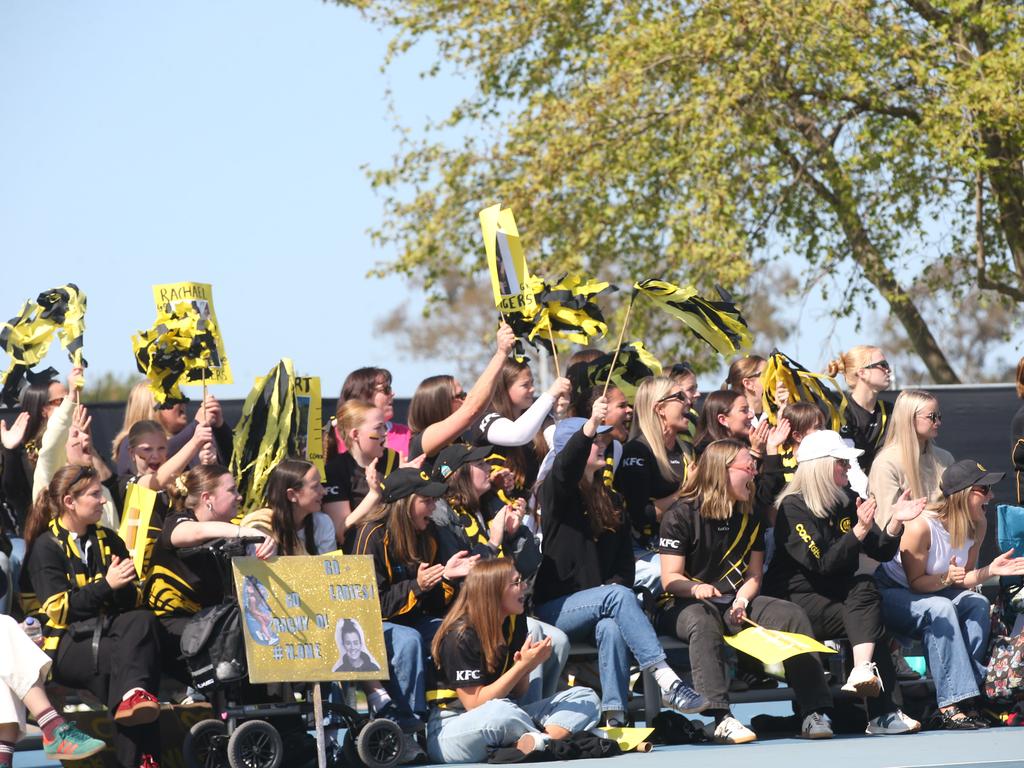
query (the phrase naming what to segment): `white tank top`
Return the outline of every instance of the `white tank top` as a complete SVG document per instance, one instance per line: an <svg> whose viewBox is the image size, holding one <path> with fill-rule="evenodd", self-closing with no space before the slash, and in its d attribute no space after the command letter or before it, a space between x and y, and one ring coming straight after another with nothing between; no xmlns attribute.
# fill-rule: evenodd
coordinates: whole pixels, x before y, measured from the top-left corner
<svg viewBox="0 0 1024 768"><path fill-rule="evenodd" d="M955 556L958 565L966 566L969 551L975 542L969 537L961 547L953 549L950 543L949 533L938 519L927 514L924 518L929 527L931 541L927 556L926 571L927 575L944 574L948 570L951 558ZM883 564L883 572L894 581L905 587L909 588L906 574L902 566L900 552L892 560Z"/></svg>

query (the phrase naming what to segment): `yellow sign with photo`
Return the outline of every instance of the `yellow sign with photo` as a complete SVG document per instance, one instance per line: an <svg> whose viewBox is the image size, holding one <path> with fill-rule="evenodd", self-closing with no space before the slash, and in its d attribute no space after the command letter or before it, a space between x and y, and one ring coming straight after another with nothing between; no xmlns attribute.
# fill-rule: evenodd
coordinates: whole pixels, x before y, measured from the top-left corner
<svg viewBox="0 0 1024 768"><path fill-rule="evenodd" d="M276 557L265 561L250 557L233 559L233 572L243 623L249 678L252 683L366 680L383 680L389 677L376 579L371 556L342 555L341 551L326 555Z"/></svg>
<svg viewBox="0 0 1024 768"><path fill-rule="evenodd" d="M180 383L184 385L202 385L205 378L205 384L229 384L233 382L231 371L213 304L212 285L193 282L181 282L169 284L153 285L153 292L158 318L173 316L175 309L181 304L189 305L198 315L199 319L205 326L202 330L211 332L215 342L215 349L206 366L205 376L198 375L193 371Z"/></svg>
<svg viewBox="0 0 1024 768"><path fill-rule="evenodd" d="M295 392L297 407L297 432L298 454L317 467L322 482L326 482L323 433L321 389L319 377L304 377L298 376L295 380Z"/></svg>

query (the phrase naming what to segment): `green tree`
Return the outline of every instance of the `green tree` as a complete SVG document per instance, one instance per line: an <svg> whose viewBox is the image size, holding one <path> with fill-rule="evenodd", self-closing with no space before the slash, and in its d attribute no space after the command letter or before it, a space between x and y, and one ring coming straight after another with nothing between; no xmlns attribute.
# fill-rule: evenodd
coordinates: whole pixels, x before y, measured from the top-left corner
<svg viewBox="0 0 1024 768"><path fill-rule="evenodd" d="M388 61L422 40L439 50L435 72L448 68L472 79L474 91L417 138L407 132L392 167L371 172L372 184L384 193L386 217L374 236L397 247L398 259L383 268L404 271L437 296L444 275L477 273L484 265L476 211L498 200L515 209L531 258L549 270L578 269L621 283L647 276L691 281L706 289L719 282L744 297L752 276L783 255L799 254L816 280L823 270L843 287L829 298L839 316L886 303L935 382L959 380L916 297L917 286L945 288L954 299L973 289L1024 300L1024 101L1024 8L1012 0L715 0L675 3L634 0L537 0L532 3L455 3L444 0L335 0L359 8L372 22L395 30ZM650 338L665 338L665 319L641 312L638 327Z"/></svg>

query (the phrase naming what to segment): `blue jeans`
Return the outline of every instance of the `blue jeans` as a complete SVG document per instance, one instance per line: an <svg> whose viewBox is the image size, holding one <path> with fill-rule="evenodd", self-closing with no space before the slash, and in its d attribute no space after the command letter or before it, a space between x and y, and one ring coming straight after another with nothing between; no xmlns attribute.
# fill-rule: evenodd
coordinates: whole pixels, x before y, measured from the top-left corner
<svg viewBox="0 0 1024 768"><path fill-rule="evenodd" d="M929 670L935 682L937 703L944 707L979 695L979 686L984 680L986 672L985 658L990 627L989 602L986 597L972 591L951 587L929 594L919 594L897 585L882 574L877 579L882 599L882 614L885 625L898 635L921 639L926 649Z"/></svg>
<svg viewBox="0 0 1024 768"><path fill-rule="evenodd" d="M572 687L550 698L526 705L520 705L509 699L492 699L468 712L458 707L450 709L434 709L431 714L427 731L427 752L433 763L442 764L485 762L491 752L499 748L513 746L524 733L540 733L538 727L558 726L572 733L577 733L595 726L598 720L600 703L595 692L586 687Z"/></svg>
<svg viewBox="0 0 1024 768"><path fill-rule="evenodd" d="M558 689L562 672L567 662L570 650L570 642L568 636L561 630L551 624L547 624L533 617L527 617L527 627L530 638L536 642L551 638L552 644L552 653L546 662L536 668L530 673L528 691L520 700L521 705L531 703L554 696Z"/></svg>
<svg viewBox="0 0 1024 768"><path fill-rule="evenodd" d="M633 549L636 562L634 586L656 596L662 594L661 583L660 557L657 553L645 548L634 545Z"/></svg>
<svg viewBox="0 0 1024 768"><path fill-rule="evenodd" d="M641 669L646 669L665 660L665 654L659 643L655 632L632 590L620 585L606 585L588 589L549 601L536 607L536 615L543 621L553 624L566 633L571 640L593 641L598 648L598 667L602 690L601 711L626 710L629 696L629 679L630 655L635 658Z"/></svg>
<svg viewBox="0 0 1024 768"><path fill-rule="evenodd" d="M425 696L430 642L440 623L440 619L425 619L415 628L389 622L383 622L385 646L390 665L390 677L383 684L393 703L396 721L407 731L416 730L420 719L427 711Z"/></svg>

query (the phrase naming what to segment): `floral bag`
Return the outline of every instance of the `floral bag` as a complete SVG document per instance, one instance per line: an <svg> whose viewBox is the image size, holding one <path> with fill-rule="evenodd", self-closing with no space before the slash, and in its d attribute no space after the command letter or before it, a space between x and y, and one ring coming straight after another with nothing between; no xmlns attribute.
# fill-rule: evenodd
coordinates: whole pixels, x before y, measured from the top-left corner
<svg viewBox="0 0 1024 768"><path fill-rule="evenodd" d="M1001 595L992 608L992 626L990 635L989 658L984 686L984 694L990 699L1013 700L1024 694L1024 633L1012 637L1004 620L1003 599Z"/></svg>

